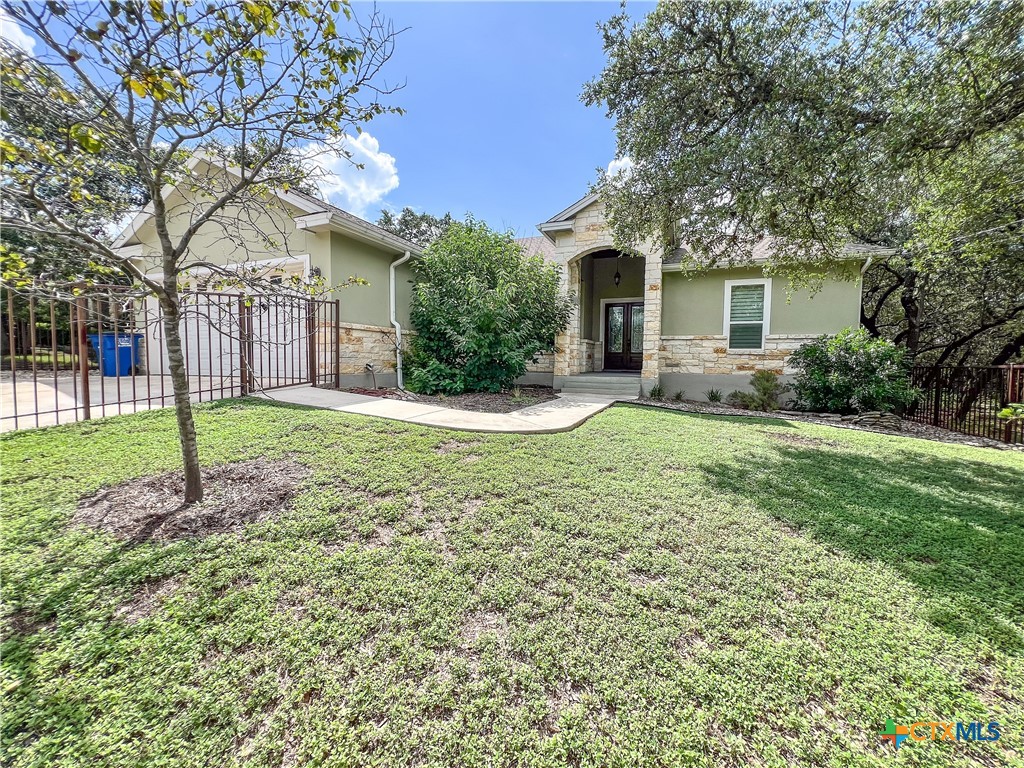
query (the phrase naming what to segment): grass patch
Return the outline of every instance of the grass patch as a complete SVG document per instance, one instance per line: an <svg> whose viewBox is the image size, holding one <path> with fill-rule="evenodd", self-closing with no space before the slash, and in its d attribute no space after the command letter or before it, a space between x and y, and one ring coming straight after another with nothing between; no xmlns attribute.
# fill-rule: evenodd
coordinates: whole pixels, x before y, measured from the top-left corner
<svg viewBox="0 0 1024 768"><path fill-rule="evenodd" d="M159 411L3 436L3 764L8 766L411 765L660 766L664 765L981 766L1019 763L1024 712L1024 456L773 419L734 419L619 406L571 432L552 435L471 435L257 401L225 401L196 408L204 466L283 460L309 469L285 508L242 527L174 540L130 539L72 523L82 498L175 468L177 444L172 413ZM888 717L906 725L918 720L998 720L1005 736L996 743L906 743L895 757L876 737Z"/></svg>

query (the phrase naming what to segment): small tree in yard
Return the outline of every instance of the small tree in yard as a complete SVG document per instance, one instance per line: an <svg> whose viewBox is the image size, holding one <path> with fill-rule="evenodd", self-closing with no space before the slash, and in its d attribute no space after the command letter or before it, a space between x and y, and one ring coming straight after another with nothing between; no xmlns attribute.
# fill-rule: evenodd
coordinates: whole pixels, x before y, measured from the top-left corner
<svg viewBox="0 0 1024 768"><path fill-rule="evenodd" d="M4 14L31 34L43 52L34 57L4 47L5 136L0 144L4 173L2 227L63 244L87 256L90 269L119 272L159 300L185 473L185 503L202 500L203 492L179 326L183 316L178 280L204 260L190 247L199 229L217 227L239 248L247 245L237 234L239 221L251 220L267 206L268 189L296 187L304 181L303 159L314 149L347 156L345 133L392 109L380 103L387 91L371 84L391 52L395 33L375 14L363 23L353 17L347 1L255 0L209 3L114 0L108 3L2 1ZM142 189L159 243L159 275L149 274L96 230L96 219L119 220L132 211L131 200L105 196L111 174L131 180L125 187ZM166 191L177 186L191 191L193 200L185 228L171 226L175 212ZM5 108L11 99L33 104L43 116L8 132L12 114ZM4 277L10 283L9 264L27 261L6 243ZM265 246L287 251L274 233L265 233ZM201 149L211 158L205 165L188 161Z"/></svg>
<svg viewBox="0 0 1024 768"><path fill-rule="evenodd" d="M794 388L799 406L809 410L844 414L874 410L885 411L900 410L910 405L917 397L917 391L911 386L903 349L886 340L873 338L864 330L848 329L834 336L824 335L797 349L791 357L789 364L797 369Z"/></svg>
<svg viewBox="0 0 1024 768"><path fill-rule="evenodd" d="M543 352L553 350L555 335L567 326L572 301L561 293L558 270L538 257L526 258L511 234L494 232L483 223L469 218L464 222L454 222L428 247L424 256L415 264L416 282L413 293L411 320L416 333L411 342L409 383L412 389L419 392L454 394L470 391L500 391L526 372L527 364Z"/></svg>

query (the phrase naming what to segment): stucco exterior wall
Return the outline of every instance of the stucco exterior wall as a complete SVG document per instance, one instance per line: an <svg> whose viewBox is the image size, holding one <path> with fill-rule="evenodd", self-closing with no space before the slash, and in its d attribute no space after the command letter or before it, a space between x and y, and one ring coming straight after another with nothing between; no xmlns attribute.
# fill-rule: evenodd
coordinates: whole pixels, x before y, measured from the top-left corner
<svg viewBox="0 0 1024 768"><path fill-rule="evenodd" d="M188 256L184 263L204 262L220 266L294 257L308 257L310 268L318 267L327 275L330 259L330 238L327 233L321 234L295 229L293 218L303 213L269 197L264 206L227 206L219 216L199 229L190 242ZM173 240L180 238L193 221L197 203L203 203L204 196L186 197L176 190L168 196L168 229ZM149 219L139 230L136 236L143 248L139 261L147 272L159 272L159 242L153 222Z"/></svg>
<svg viewBox="0 0 1024 768"><path fill-rule="evenodd" d="M367 280L367 285L354 284L335 292L335 298L339 298L341 321L347 322L390 327L390 263L401 257L333 231L330 236L331 246L331 271L330 278L335 285L343 283L351 277ZM411 273L407 262L396 270L396 316L403 327L408 327Z"/></svg>
<svg viewBox="0 0 1024 768"><path fill-rule="evenodd" d="M816 294L806 289L790 291L785 277L772 279L770 323L768 334L805 334L816 335L835 332L860 323L861 288L857 266L838 269L824 281ZM722 335L724 325L725 281L730 280L763 278L763 270L746 268L708 271L692 277L680 272L666 272L664 279L665 302L662 336L694 336Z"/></svg>
<svg viewBox="0 0 1024 768"><path fill-rule="evenodd" d="M307 213L268 195L261 206L226 206L223 212L197 232L190 244L189 262L205 262L221 266L242 264L275 259L300 259L308 262L308 270L318 269L328 286L338 286L352 276L368 280L369 285L349 287L332 291L329 297L340 301L341 322L390 327L390 303L389 270L391 262L401 255L336 232L314 232L296 228L293 218ZM193 221L199 203L212 201L208 195L175 191L168 196L169 219L168 225L172 238L179 238ZM157 256L159 248L154 225L151 220L143 224L136 236L142 246L141 263L148 272L158 271L160 266ZM408 262L397 270L396 295L397 317L404 327L408 327L411 271ZM289 272L299 272L297 265Z"/></svg>
<svg viewBox="0 0 1024 768"><path fill-rule="evenodd" d="M665 275L664 319L660 347L661 383L667 393L685 392L687 397L701 399L709 388L719 389L725 396L734 389L749 391L748 377L756 370L771 370L788 383L794 371L788 364L789 356L801 345L824 333L832 333L859 324L861 292L858 263L838 268L815 292L805 289L791 291L785 278L772 279L770 318L762 350L728 351L728 336L724 333L726 280L764 278L761 268L716 270L691 277L675 271Z"/></svg>

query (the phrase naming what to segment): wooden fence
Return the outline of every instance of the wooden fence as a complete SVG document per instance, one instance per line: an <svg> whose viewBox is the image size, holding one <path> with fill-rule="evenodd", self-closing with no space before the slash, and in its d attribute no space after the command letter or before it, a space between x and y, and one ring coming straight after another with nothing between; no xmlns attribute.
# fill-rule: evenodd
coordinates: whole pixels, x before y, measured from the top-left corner
<svg viewBox="0 0 1024 768"><path fill-rule="evenodd" d="M950 366L915 367L912 372L912 383L922 392L918 402L905 416L911 420L971 435L1012 443L1024 443L1024 425L1020 422L1012 423L998 417L998 413L1010 402L1024 402L1024 365L956 367Z"/></svg>

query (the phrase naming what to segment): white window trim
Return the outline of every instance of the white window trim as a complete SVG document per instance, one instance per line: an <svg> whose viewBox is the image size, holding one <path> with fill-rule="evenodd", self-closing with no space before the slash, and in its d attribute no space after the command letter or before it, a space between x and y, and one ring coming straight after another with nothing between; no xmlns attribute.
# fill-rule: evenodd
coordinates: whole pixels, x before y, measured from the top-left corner
<svg viewBox="0 0 1024 768"><path fill-rule="evenodd" d="M771 278L754 278L750 279L726 280L724 294L723 331L727 341L731 338L731 295L733 286L754 285L765 285L761 346L756 349L738 349L728 348L727 352L739 354L764 351L765 336L769 335L771 311L771 298L772 282Z"/></svg>
<svg viewBox="0 0 1024 768"><path fill-rule="evenodd" d="M600 299L600 307L599 332L597 341L601 344L603 349L605 319L606 315L606 305L617 303L644 303L644 297L631 297L627 298L604 298Z"/></svg>

